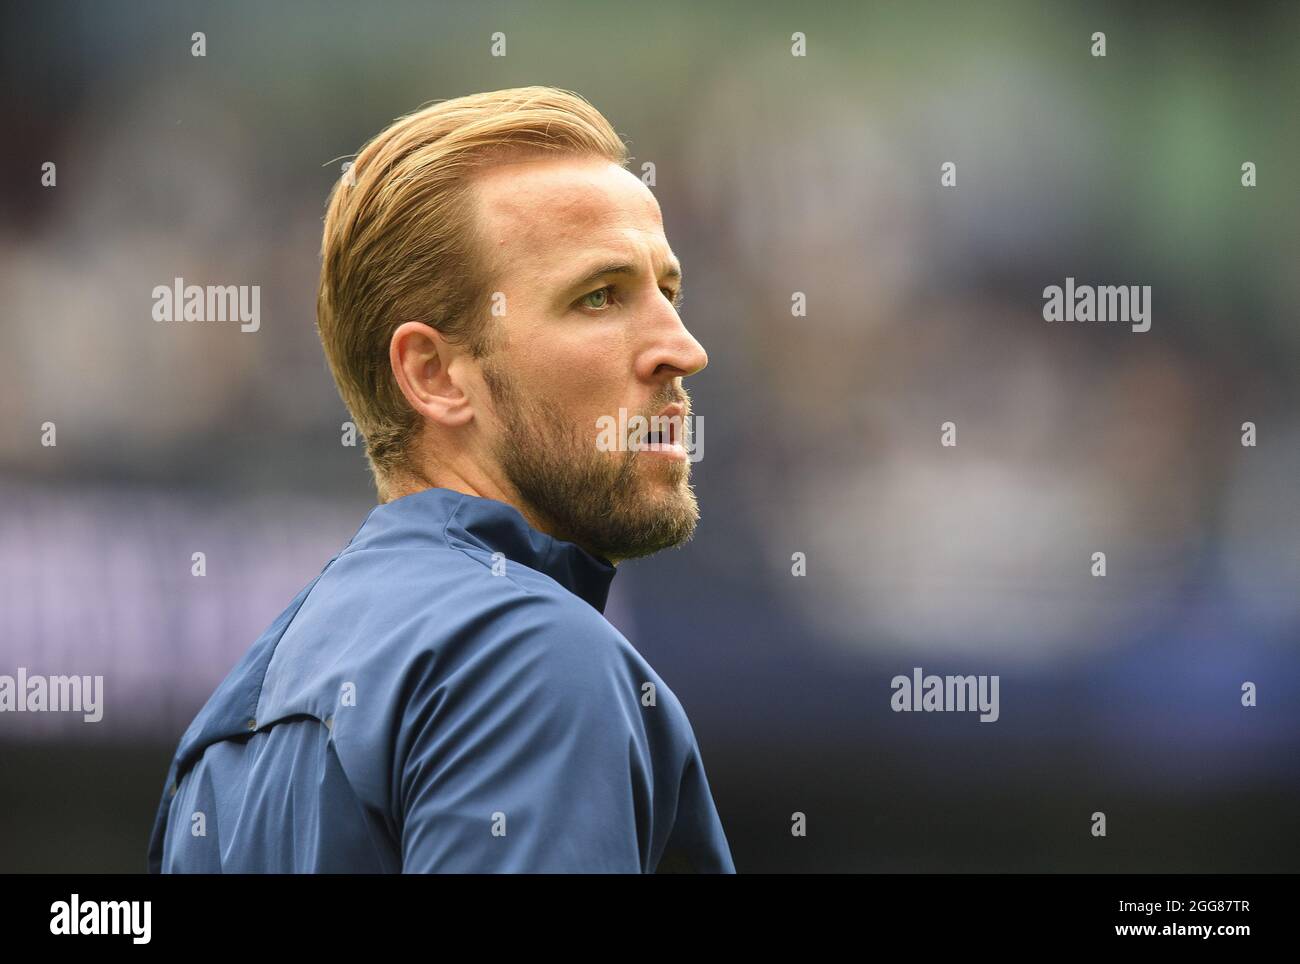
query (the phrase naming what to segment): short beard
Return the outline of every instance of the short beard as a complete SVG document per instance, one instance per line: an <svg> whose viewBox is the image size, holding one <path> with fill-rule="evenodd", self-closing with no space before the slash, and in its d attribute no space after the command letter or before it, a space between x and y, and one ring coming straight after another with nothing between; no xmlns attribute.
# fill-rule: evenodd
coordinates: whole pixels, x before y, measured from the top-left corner
<svg viewBox="0 0 1300 964"><path fill-rule="evenodd" d="M574 543L610 561L643 557L688 541L699 519L698 503L689 482L689 462L655 466L654 471L667 471L670 485L661 496L649 492L638 451L604 452L597 448L594 434L588 439L565 413L545 399L525 399L509 373L486 360L481 368L504 431L494 452L507 478L529 510L554 537Z"/></svg>

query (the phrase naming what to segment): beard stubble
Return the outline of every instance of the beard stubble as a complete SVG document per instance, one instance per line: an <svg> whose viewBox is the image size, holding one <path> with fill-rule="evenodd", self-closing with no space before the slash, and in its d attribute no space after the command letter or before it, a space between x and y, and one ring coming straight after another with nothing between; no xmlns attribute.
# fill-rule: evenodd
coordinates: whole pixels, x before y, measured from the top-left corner
<svg viewBox="0 0 1300 964"><path fill-rule="evenodd" d="M561 410L544 398L525 398L508 372L486 360L481 368L503 430L494 452L507 478L529 510L546 525L551 536L574 543L607 560L638 558L687 542L693 533L699 518L698 504L689 482L689 462L663 462L651 456L644 465L641 451L604 452ZM649 475L663 476L667 483L656 483ZM655 412L643 413L647 419L665 406L660 404ZM664 401L681 400L680 392Z"/></svg>

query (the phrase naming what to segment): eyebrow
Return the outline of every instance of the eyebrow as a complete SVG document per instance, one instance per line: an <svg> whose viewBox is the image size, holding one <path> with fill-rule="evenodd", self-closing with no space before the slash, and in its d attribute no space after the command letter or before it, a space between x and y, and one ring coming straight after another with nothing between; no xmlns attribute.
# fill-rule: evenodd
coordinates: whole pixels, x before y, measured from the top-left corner
<svg viewBox="0 0 1300 964"><path fill-rule="evenodd" d="M640 269L634 264L627 262L611 262L602 264L594 270L575 280L564 289L565 293L591 284L608 275L636 275ZM679 264L675 262L669 264L664 272L664 277L681 282L682 272Z"/></svg>

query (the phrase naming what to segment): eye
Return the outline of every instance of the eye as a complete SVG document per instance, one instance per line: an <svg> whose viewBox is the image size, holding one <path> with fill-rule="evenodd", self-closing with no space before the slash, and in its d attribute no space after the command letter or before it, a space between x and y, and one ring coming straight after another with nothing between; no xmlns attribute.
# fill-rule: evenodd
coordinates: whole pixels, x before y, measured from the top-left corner
<svg viewBox="0 0 1300 964"><path fill-rule="evenodd" d="M681 289L676 290L669 288L660 289L671 302L675 309L680 309L683 301L683 293Z"/></svg>
<svg viewBox="0 0 1300 964"><path fill-rule="evenodd" d="M579 303L588 308L595 310L602 310L610 304L612 297L613 285L609 285L603 288L598 289L583 296L579 299ZM597 298L601 298L601 303L597 304L590 304L588 299Z"/></svg>

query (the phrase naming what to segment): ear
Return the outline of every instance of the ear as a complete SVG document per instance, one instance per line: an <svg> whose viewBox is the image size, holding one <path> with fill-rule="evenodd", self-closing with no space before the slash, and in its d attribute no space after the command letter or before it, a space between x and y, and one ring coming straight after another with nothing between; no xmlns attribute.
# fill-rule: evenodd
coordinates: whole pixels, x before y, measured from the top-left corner
<svg viewBox="0 0 1300 964"><path fill-rule="evenodd" d="M456 347L447 342L441 333L428 324L412 321L403 323L394 331L390 341L390 364L397 383L407 401L415 411L441 425L451 427L463 425L472 420L474 414L472 402L453 375L461 354Z"/></svg>

